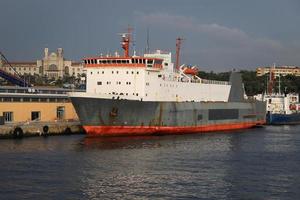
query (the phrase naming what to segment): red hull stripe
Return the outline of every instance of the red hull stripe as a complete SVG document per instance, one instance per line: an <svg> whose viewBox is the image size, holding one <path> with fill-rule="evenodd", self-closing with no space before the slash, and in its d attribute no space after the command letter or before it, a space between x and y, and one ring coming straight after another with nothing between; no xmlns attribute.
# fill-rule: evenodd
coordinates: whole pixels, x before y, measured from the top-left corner
<svg viewBox="0 0 300 200"><path fill-rule="evenodd" d="M168 127L162 126L83 126L88 135L95 136L135 136L142 135L163 134L161 135L175 134L196 133L216 131L223 131L228 130L243 129L252 127L256 125L260 125L265 124L264 119L263 121L249 122L238 123L222 124L217 124L198 126L197 127L193 126Z"/></svg>

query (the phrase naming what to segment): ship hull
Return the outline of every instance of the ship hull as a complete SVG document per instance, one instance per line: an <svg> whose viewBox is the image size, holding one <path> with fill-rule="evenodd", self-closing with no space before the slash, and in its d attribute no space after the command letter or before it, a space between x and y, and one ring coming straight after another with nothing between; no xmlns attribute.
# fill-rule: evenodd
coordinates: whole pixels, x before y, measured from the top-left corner
<svg viewBox="0 0 300 200"><path fill-rule="evenodd" d="M258 125L265 124L265 103L256 101L250 102L154 102L131 100L126 100L108 99L85 97L70 97L83 127L88 135L97 136L122 136L145 135L160 135L175 134L198 133L249 128Z"/></svg>
<svg viewBox="0 0 300 200"><path fill-rule="evenodd" d="M272 125L283 125L296 124L300 124L300 113L286 114L272 114L268 113L267 116L267 124Z"/></svg>

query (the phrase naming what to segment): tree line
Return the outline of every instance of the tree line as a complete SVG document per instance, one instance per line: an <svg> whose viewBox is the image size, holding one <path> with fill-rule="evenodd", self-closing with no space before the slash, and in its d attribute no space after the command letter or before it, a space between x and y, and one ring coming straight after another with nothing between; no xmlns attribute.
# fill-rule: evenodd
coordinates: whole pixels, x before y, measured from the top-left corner
<svg viewBox="0 0 300 200"><path fill-rule="evenodd" d="M269 74L267 74L263 76L256 76L256 71L251 71L243 70L239 72L242 74L243 84L244 82L245 91L247 95L252 96L257 94L264 93L267 89ZM287 75L285 76L281 76L280 78L280 82L278 76L276 79L274 88L274 92L279 92L279 81L280 83L280 89L282 93L288 93L292 92L299 93L300 95L300 77L295 76L291 75ZM228 81L230 76L230 72L224 72L218 73L212 72L214 71L208 72L200 71L198 75L199 75L200 78L224 81Z"/></svg>

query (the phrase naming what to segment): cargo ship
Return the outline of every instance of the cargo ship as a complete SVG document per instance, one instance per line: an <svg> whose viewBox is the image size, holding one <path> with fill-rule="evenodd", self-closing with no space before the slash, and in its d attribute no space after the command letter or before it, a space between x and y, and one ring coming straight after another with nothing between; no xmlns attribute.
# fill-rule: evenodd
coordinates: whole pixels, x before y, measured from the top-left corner
<svg viewBox="0 0 300 200"><path fill-rule="evenodd" d="M283 94L279 93L279 94L266 95L262 98L267 101L267 111L266 120L267 124L272 125L285 125L296 124L300 124L300 111L299 94L293 93Z"/></svg>
<svg viewBox="0 0 300 200"><path fill-rule="evenodd" d="M124 54L120 56L117 52L113 55L102 55L84 58L83 61L87 71L86 86L86 92L71 92L69 96L74 106L83 127L89 136L121 136L154 135L180 134L230 130L248 128L264 124L266 108L265 103L261 101L246 99L240 74L236 72L232 73L229 81L219 81L202 79L198 75L198 68L179 65L180 37L176 43L176 64L171 61L171 53L158 50L152 53L148 52L139 57L135 52L131 56L129 50L131 38L129 33L124 33L121 42Z"/></svg>
<svg viewBox="0 0 300 200"><path fill-rule="evenodd" d="M266 123L269 125L283 125L296 124L300 124L300 110L299 93L282 93L280 87L281 82L280 81L280 76L279 79L278 92L274 92L274 87L276 78L274 74L275 65L270 68L269 78L267 90L264 94L259 94L254 97L258 100L266 102Z"/></svg>

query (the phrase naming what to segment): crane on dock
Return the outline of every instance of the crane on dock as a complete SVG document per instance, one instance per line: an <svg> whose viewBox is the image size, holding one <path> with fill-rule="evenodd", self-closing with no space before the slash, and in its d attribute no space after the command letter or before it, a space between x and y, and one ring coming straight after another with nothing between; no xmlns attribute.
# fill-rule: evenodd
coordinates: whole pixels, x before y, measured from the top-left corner
<svg viewBox="0 0 300 200"><path fill-rule="evenodd" d="M14 68L1 51L0 52L0 59L3 59L4 62L7 63L10 68L13 72L13 74L6 71L2 68L0 68L0 77L3 78L13 84L22 87L31 87L31 84L25 81L21 76Z"/></svg>

